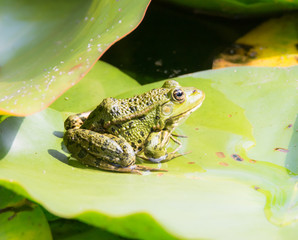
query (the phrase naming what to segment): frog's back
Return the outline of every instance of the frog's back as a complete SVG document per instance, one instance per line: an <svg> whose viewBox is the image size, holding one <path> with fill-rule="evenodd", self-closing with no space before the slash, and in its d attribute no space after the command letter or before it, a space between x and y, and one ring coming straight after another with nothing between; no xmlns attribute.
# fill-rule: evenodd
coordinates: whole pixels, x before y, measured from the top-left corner
<svg viewBox="0 0 298 240"><path fill-rule="evenodd" d="M115 121L126 119L130 119L135 116L139 116L145 114L151 109L155 108L155 107L163 102L167 101L167 94L170 89L160 88L158 89L154 89L148 92L126 99L112 99L113 102L110 102L106 105L109 110L111 118L110 120L114 122Z"/></svg>
<svg viewBox="0 0 298 240"><path fill-rule="evenodd" d="M169 88L159 88L157 89L153 89L148 92L135 96L131 98L123 99L108 98L104 99L101 103L90 115L82 127L83 128L89 129L97 131L102 131L112 124L129 120L146 114L153 109L156 109L157 106L169 100L167 94L169 92Z"/></svg>

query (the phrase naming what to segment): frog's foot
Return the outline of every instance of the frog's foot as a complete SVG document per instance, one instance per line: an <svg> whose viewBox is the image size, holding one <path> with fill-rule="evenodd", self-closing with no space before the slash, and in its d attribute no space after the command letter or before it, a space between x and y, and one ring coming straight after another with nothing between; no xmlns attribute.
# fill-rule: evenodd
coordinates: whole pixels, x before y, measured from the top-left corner
<svg viewBox="0 0 298 240"><path fill-rule="evenodd" d="M67 118L64 123L64 126L66 130L71 129L77 129L81 127L86 120L90 114L92 112L88 111L90 112L79 113L79 114L72 115Z"/></svg>
<svg viewBox="0 0 298 240"><path fill-rule="evenodd" d="M178 143L178 147L172 152L173 154L177 152L182 146L182 144L179 140L174 138L172 134L170 137L177 145Z"/></svg>
<svg viewBox="0 0 298 240"><path fill-rule="evenodd" d="M133 173L137 174L142 175L142 173L137 167L137 165L133 165L126 167L118 166L108 163L109 162L100 161L97 167L103 170L116 172L123 173Z"/></svg>
<svg viewBox="0 0 298 240"><path fill-rule="evenodd" d="M135 169L143 171L159 171L168 172L168 170L164 169L157 168L153 168L141 165L135 165L136 167Z"/></svg>
<svg viewBox="0 0 298 240"><path fill-rule="evenodd" d="M101 169L109 171L112 171L122 173L132 173L136 174L143 175L142 171L162 171L167 172L167 170L163 169L147 167L148 166L137 165L133 165L126 167L116 166L112 164L105 162L101 162L98 167Z"/></svg>
<svg viewBox="0 0 298 240"><path fill-rule="evenodd" d="M182 153L178 153L182 146L182 143L177 139L172 136L174 135L171 135L170 138L171 139L177 144L178 144L178 146L173 152L169 153L167 153L166 149L162 149L156 150L156 146L153 147L154 150L149 152L149 151L146 152L145 150L144 155L139 154L139 155L137 156L146 161L148 161L156 163L160 163L167 162L173 159L187 154L191 152Z"/></svg>
<svg viewBox="0 0 298 240"><path fill-rule="evenodd" d="M184 153L177 153L176 150L174 152L168 153L163 156L162 156L158 158L154 158L143 156L138 155L138 157L146 161L149 161L155 163L162 163L167 162L175 158L191 153L191 151Z"/></svg>
<svg viewBox="0 0 298 240"><path fill-rule="evenodd" d="M168 153L166 159L160 162L167 162L175 158L186 155L187 154L191 153L191 151L183 153L177 153L176 150L174 152Z"/></svg>
<svg viewBox="0 0 298 240"><path fill-rule="evenodd" d="M159 163L165 161L168 156L168 154L165 155L158 158L146 157L147 156L138 155L138 157L146 161L149 161L155 163Z"/></svg>
<svg viewBox="0 0 298 240"><path fill-rule="evenodd" d="M183 138L187 138L189 137L185 135L181 135L172 133L171 136Z"/></svg>

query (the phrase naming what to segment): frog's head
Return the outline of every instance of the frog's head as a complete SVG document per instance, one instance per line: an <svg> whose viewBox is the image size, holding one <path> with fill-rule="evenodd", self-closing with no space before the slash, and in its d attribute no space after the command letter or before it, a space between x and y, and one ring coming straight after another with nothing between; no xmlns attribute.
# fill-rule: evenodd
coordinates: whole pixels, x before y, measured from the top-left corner
<svg viewBox="0 0 298 240"><path fill-rule="evenodd" d="M167 80L161 88L169 88L168 97L168 101L161 105L161 121L163 121L167 128L175 128L182 120L187 118L190 114L200 107L205 97L205 93L200 90L193 87L181 87L177 81L171 80Z"/></svg>

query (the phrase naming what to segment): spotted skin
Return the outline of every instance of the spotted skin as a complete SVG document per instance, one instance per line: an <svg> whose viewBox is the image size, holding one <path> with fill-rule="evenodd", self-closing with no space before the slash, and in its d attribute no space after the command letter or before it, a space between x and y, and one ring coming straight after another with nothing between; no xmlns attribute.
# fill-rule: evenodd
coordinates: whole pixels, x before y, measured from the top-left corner
<svg viewBox="0 0 298 240"><path fill-rule="evenodd" d="M80 128L89 116L91 112L89 111L90 112L86 112L73 115L69 116L64 123L64 126L66 130L71 129Z"/></svg>
<svg viewBox="0 0 298 240"><path fill-rule="evenodd" d="M113 135L109 134L103 134L88 130L84 129L71 129L66 132L64 136L64 142L68 149L72 154L75 158L79 159L82 163L96 167L100 164L101 161L113 164L116 166L127 167L135 163L135 153L129 143L123 139Z"/></svg>

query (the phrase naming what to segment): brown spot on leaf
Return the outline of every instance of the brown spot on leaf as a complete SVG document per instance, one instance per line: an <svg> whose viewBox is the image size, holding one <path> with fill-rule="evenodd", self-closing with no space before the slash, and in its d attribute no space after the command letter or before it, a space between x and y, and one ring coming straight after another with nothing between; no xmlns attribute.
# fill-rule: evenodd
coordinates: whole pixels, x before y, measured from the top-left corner
<svg viewBox="0 0 298 240"><path fill-rule="evenodd" d="M221 158L225 158L225 154L222 152L216 152L217 157Z"/></svg>
<svg viewBox="0 0 298 240"><path fill-rule="evenodd" d="M259 190L261 188L257 186L254 186L255 191L256 190Z"/></svg>
<svg viewBox="0 0 298 240"><path fill-rule="evenodd" d="M236 154L232 154L231 156L234 160L239 161L244 161L244 160L243 157L242 159L240 155Z"/></svg>
<svg viewBox="0 0 298 240"><path fill-rule="evenodd" d="M230 114L227 116L230 118L233 116Z"/></svg>
<svg viewBox="0 0 298 240"><path fill-rule="evenodd" d="M219 162L220 165L225 166L229 166L229 164L225 162Z"/></svg>
<svg viewBox="0 0 298 240"><path fill-rule="evenodd" d="M286 127L289 128L290 128L294 125L290 124Z"/></svg>
<svg viewBox="0 0 298 240"><path fill-rule="evenodd" d="M195 164L195 162L188 162L188 164Z"/></svg>
<svg viewBox="0 0 298 240"><path fill-rule="evenodd" d="M250 159L249 158L249 162L252 163L256 163L256 160Z"/></svg>
<svg viewBox="0 0 298 240"><path fill-rule="evenodd" d="M280 148L278 147L273 150L286 153L290 151L289 150L284 148Z"/></svg>
<svg viewBox="0 0 298 240"><path fill-rule="evenodd" d="M201 179L199 177L193 176L192 175L191 179Z"/></svg>

